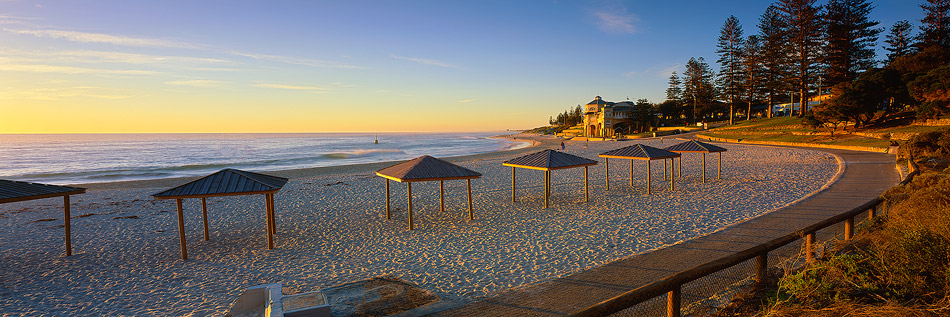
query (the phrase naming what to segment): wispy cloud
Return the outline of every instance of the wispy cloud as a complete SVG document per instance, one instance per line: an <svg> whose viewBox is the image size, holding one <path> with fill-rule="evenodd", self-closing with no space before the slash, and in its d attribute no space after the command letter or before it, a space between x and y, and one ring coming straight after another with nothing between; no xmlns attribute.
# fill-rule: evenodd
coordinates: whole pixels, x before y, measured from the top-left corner
<svg viewBox="0 0 950 317"><path fill-rule="evenodd" d="M228 83L227 82L214 80L187 80L167 81L163 83L167 85L180 86L188 86L202 88L207 88L220 87Z"/></svg>
<svg viewBox="0 0 950 317"><path fill-rule="evenodd" d="M162 39L122 36L108 34L83 32L62 30L37 30L9 29L5 28L1 30L11 33L17 34L58 39L62 39L74 42L111 44L115 45L139 47L185 48L195 49L199 46L188 43Z"/></svg>
<svg viewBox="0 0 950 317"><path fill-rule="evenodd" d="M231 62L223 59L182 56L152 55L120 52L114 51L81 50L59 51L34 51L4 50L0 49L0 56L4 56L21 60L26 60L50 62L75 63L119 63L141 65L173 65L177 66L184 65L217 65L230 64Z"/></svg>
<svg viewBox="0 0 950 317"><path fill-rule="evenodd" d="M96 43L135 47L160 48L178 48L198 50L214 54L244 57L262 61L276 62L295 65L324 68L359 69L363 67L346 63L317 59L253 53L236 51L205 45L165 39L73 31L53 29L5 28L0 28L4 32L21 35L30 35L42 38L60 39L80 43ZM127 62L155 62L162 61L162 56L127 54L113 52L99 57L125 60ZM218 63L227 62L223 59L209 58L190 58L195 61ZM12 17L0 15L0 21L16 21ZM173 59L180 61L186 57L172 57L166 56L163 58Z"/></svg>
<svg viewBox="0 0 950 317"><path fill-rule="evenodd" d="M362 67L354 65L343 63L322 60L291 57L276 55L250 53L233 51L228 51L228 54L251 58L256 60L271 61L304 66L324 68L360 69Z"/></svg>
<svg viewBox="0 0 950 317"><path fill-rule="evenodd" d="M314 86L292 85L283 84L265 83L261 83L253 85L257 87L268 88L280 89L295 90L301 90L317 92L323 92L327 90L327 87L319 86Z"/></svg>
<svg viewBox="0 0 950 317"><path fill-rule="evenodd" d="M457 102L462 103L467 103L475 101L475 99L463 99L465 100L460 100Z"/></svg>
<svg viewBox="0 0 950 317"><path fill-rule="evenodd" d="M451 64L441 61L431 59L408 57L399 56L395 55L391 55L392 58L403 60L411 61L419 64L435 66L441 67L450 68L461 70L462 68L456 65Z"/></svg>
<svg viewBox="0 0 950 317"><path fill-rule="evenodd" d="M662 68L655 70L654 74L659 77L669 78L671 76L672 72L676 71L681 77L685 68L682 64L672 64Z"/></svg>
<svg viewBox="0 0 950 317"><path fill-rule="evenodd" d="M35 18L5 15L0 14L0 25L28 25L30 21L35 21L40 19Z"/></svg>
<svg viewBox="0 0 950 317"><path fill-rule="evenodd" d="M632 78L640 76L647 76L659 78L669 78L673 71L677 71L679 75L682 75L682 71L683 67L681 64L672 64L668 65L661 65L656 67L652 67L644 70L636 71L632 71L624 72L622 75L627 78Z"/></svg>
<svg viewBox="0 0 950 317"><path fill-rule="evenodd" d="M44 73L79 74L93 74L116 75L154 75L158 72L146 70L122 69L114 69L92 68L67 66L40 64L26 64L8 63L0 58L0 70L9 71Z"/></svg>
<svg viewBox="0 0 950 317"><path fill-rule="evenodd" d="M637 30L633 23L639 20L635 15L626 13L624 9L622 12L600 11L596 11L592 12L600 29L609 33L635 33Z"/></svg>
<svg viewBox="0 0 950 317"><path fill-rule="evenodd" d="M54 53L57 55L69 58L74 58L78 61L93 61L110 62L134 64L227 64L231 61L215 58L208 58L181 56L154 55L107 51L77 50L79 51L65 51Z"/></svg>
<svg viewBox="0 0 950 317"><path fill-rule="evenodd" d="M130 98L132 95L120 94L115 94L114 90L98 87L92 87L83 86L79 87L53 88L20 89L4 91L0 91L0 99L19 100L25 99L30 100L40 100L53 101L71 98L88 98L112 100Z"/></svg>

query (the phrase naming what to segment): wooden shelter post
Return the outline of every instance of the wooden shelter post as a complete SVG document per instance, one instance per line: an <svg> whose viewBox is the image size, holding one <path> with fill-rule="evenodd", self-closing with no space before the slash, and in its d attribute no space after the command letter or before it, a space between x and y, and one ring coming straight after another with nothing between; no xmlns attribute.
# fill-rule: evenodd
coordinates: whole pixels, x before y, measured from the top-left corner
<svg viewBox="0 0 950 317"><path fill-rule="evenodd" d="M182 202L182 198L176 199L178 220L178 228L180 240L180 244L181 254L182 260L187 260L187 252L186 239L184 229L183 211Z"/></svg>
<svg viewBox="0 0 950 317"><path fill-rule="evenodd" d="M670 176L669 181L670 179L670 190L673 191L674 189L674 179L672 173L673 175L673 165L674 159L671 158L670 172ZM666 160L664 158L664 175L666 175L666 163L665 165Z"/></svg>
<svg viewBox="0 0 950 317"><path fill-rule="evenodd" d="M271 231L272 235L276 235L276 217L275 210L276 212L275 204L274 193L268 193L267 195L269 199L269 203L271 219Z"/></svg>
<svg viewBox="0 0 950 317"><path fill-rule="evenodd" d="M65 238L66 256L72 256L71 243L71 226L70 203L70 195L64 195L64 218Z"/></svg>
<svg viewBox="0 0 950 317"><path fill-rule="evenodd" d="M663 172L664 180L668 179L667 178L667 162L664 158L663 162L664 164Z"/></svg>
<svg viewBox="0 0 950 317"><path fill-rule="evenodd" d="M704 153L702 153L702 175L703 183L707 182L706 181L706 154Z"/></svg>
<svg viewBox="0 0 950 317"><path fill-rule="evenodd" d="M585 202L589 202L589 189L588 172L588 168L589 167L585 166L585 190Z"/></svg>
<svg viewBox="0 0 950 317"><path fill-rule="evenodd" d="M512 202L516 202L516 178L515 174L516 172L516 168L512 166L511 168L512 172L511 177L512 175Z"/></svg>
<svg viewBox="0 0 950 317"><path fill-rule="evenodd" d="M609 190L609 159L605 158L604 160L605 166L605 190Z"/></svg>
<svg viewBox="0 0 950 317"><path fill-rule="evenodd" d="M629 180L629 184L632 188L634 185L633 176L634 170L634 166L633 159L631 159L630 162L630 171Z"/></svg>
<svg viewBox="0 0 950 317"><path fill-rule="evenodd" d="M682 156L679 157L678 167L678 175L676 176L682 177Z"/></svg>
<svg viewBox="0 0 950 317"><path fill-rule="evenodd" d="M209 241L209 229L207 213L206 200L206 198L202 196L201 201L202 213L203 219L204 239L205 241Z"/></svg>
<svg viewBox="0 0 950 317"><path fill-rule="evenodd" d="M722 161L722 152L719 152L718 168L717 175L717 179L721 179Z"/></svg>
<svg viewBox="0 0 950 317"><path fill-rule="evenodd" d="M471 179L466 179L467 183L468 201L470 220L474 219L473 207L471 189Z"/></svg>
<svg viewBox="0 0 950 317"><path fill-rule="evenodd" d="M410 230L414 230L413 221L412 201L411 182L407 182L407 190L408 202L409 220Z"/></svg>
<svg viewBox="0 0 950 317"><path fill-rule="evenodd" d="M270 210L270 205L269 198L267 194L265 194L265 213L267 225L266 236L267 245L268 249L273 249L273 239L271 222L272 222Z"/></svg>
<svg viewBox="0 0 950 317"><path fill-rule="evenodd" d="M550 184L550 171L545 170L544 175L544 208L548 208L549 206Z"/></svg>
<svg viewBox="0 0 950 317"><path fill-rule="evenodd" d="M387 220L391 220L390 196L390 183L389 179L385 179L385 184L386 204L386 212Z"/></svg>
<svg viewBox="0 0 950 317"><path fill-rule="evenodd" d="M648 194L651 194L651 188L652 190L651 181L651 177L652 173L651 168L651 160L648 159L647 162L647 188Z"/></svg>
<svg viewBox="0 0 950 317"><path fill-rule="evenodd" d="M444 181L442 180L441 179L439 184L440 204L440 211L443 212L444 212Z"/></svg>

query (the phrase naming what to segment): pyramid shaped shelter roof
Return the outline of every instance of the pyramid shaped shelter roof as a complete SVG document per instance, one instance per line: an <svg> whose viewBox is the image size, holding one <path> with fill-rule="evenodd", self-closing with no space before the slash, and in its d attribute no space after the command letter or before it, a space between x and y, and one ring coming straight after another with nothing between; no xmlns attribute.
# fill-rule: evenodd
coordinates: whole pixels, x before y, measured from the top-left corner
<svg viewBox="0 0 950 317"><path fill-rule="evenodd" d="M161 199L195 198L206 197L242 195L272 193L278 191L287 183L288 179L269 175L233 169L225 169L190 182L152 195L154 198Z"/></svg>
<svg viewBox="0 0 950 317"><path fill-rule="evenodd" d="M425 155L399 164L382 169L376 172L376 175L400 182L412 182L425 181L444 180L467 179L480 178L483 174L431 156Z"/></svg>
<svg viewBox="0 0 950 317"><path fill-rule="evenodd" d="M45 184L10 180L0 180L0 203L5 203L55 197L86 193L84 188L80 188Z"/></svg>
<svg viewBox="0 0 950 317"><path fill-rule="evenodd" d="M552 170L597 165L597 161L592 160L553 150L548 149L530 154L503 162L503 166L509 166L533 169L542 170Z"/></svg>
<svg viewBox="0 0 950 317"><path fill-rule="evenodd" d="M665 150L673 152L682 153L686 152L703 153L724 152L728 150L721 147L706 143L694 140L688 141L673 145L669 147L665 148Z"/></svg>
<svg viewBox="0 0 950 317"><path fill-rule="evenodd" d="M671 158L680 156L680 154L665 150L641 144L637 144L609 151L599 154L600 157L610 158L633 159L650 160Z"/></svg>

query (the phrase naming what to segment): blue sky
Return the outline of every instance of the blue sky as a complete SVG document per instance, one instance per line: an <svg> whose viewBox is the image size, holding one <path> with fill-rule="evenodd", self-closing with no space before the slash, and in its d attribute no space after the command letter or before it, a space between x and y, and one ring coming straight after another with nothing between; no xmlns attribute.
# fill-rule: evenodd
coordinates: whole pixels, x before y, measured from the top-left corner
<svg viewBox="0 0 950 317"><path fill-rule="evenodd" d="M757 19L771 2L765 1L32 1L0 0L0 85L0 107L8 107L14 115L0 117L0 133L87 132L312 132L399 131L479 131L529 128L545 124L549 116L599 95L610 101L645 98L653 102L663 101L670 71L681 72L689 57L703 57L716 68L715 44L722 22L730 15L738 16L746 35L757 33ZM884 28L904 18L919 26L921 1L878 1L872 15Z"/></svg>

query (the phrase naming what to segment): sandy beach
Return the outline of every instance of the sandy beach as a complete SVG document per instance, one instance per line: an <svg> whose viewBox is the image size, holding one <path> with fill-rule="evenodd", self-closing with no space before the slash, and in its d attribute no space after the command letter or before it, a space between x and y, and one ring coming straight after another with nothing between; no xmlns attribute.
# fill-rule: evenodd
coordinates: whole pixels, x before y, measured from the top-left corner
<svg viewBox="0 0 950 317"><path fill-rule="evenodd" d="M553 171L551 208L542 209L542 172L518 169L518 202L511 202L510 168L500 162L545 148L559 148L560 138L519 136L536 144L522 149L449 158L451 162L482 173L485 177L472 181L475 221L468 221L464 181L445 181L446 212L439 212L438 182L417 183L413 189L415 231L408 231L405 184L392 183L393 219L385 219L383 181L372 172L396 163L391 162L271 172L267 173L292 179L276 196L276 249L265 249L264 198L240 196L209 199L211 241L203 241L199 199L185 200L185 219L190 260L180 261L174 201L153 201L149 195L193 179L172 179L86 185L88 193L72 197L73 257L63 256L62 200L51 199L0 205L0 315L220 315L246 287L267 283L284 283L286 293L302 292L387 274L415 283L446 300L465 302L489 296L511 288L564 275L707 234L785 206L821 189L839 173L838 161L830 154L811 150L732 144L716 144L725 148L722 179L716 179L717 155L707 155L707 183L700 182L700 154L684 155L683 178L677 179L675 192L663 178L663 162L653 161L653 195L645 194L646 161L634 161L634 187L628 186L629 160L610 160L610 190L605 192L603 161L596 154L636 143L663 148L682 141L671 137L617 142L566 142L568 153L598 160L601 165L590 168L590 202L584 202L583 168Z"/></svg>

